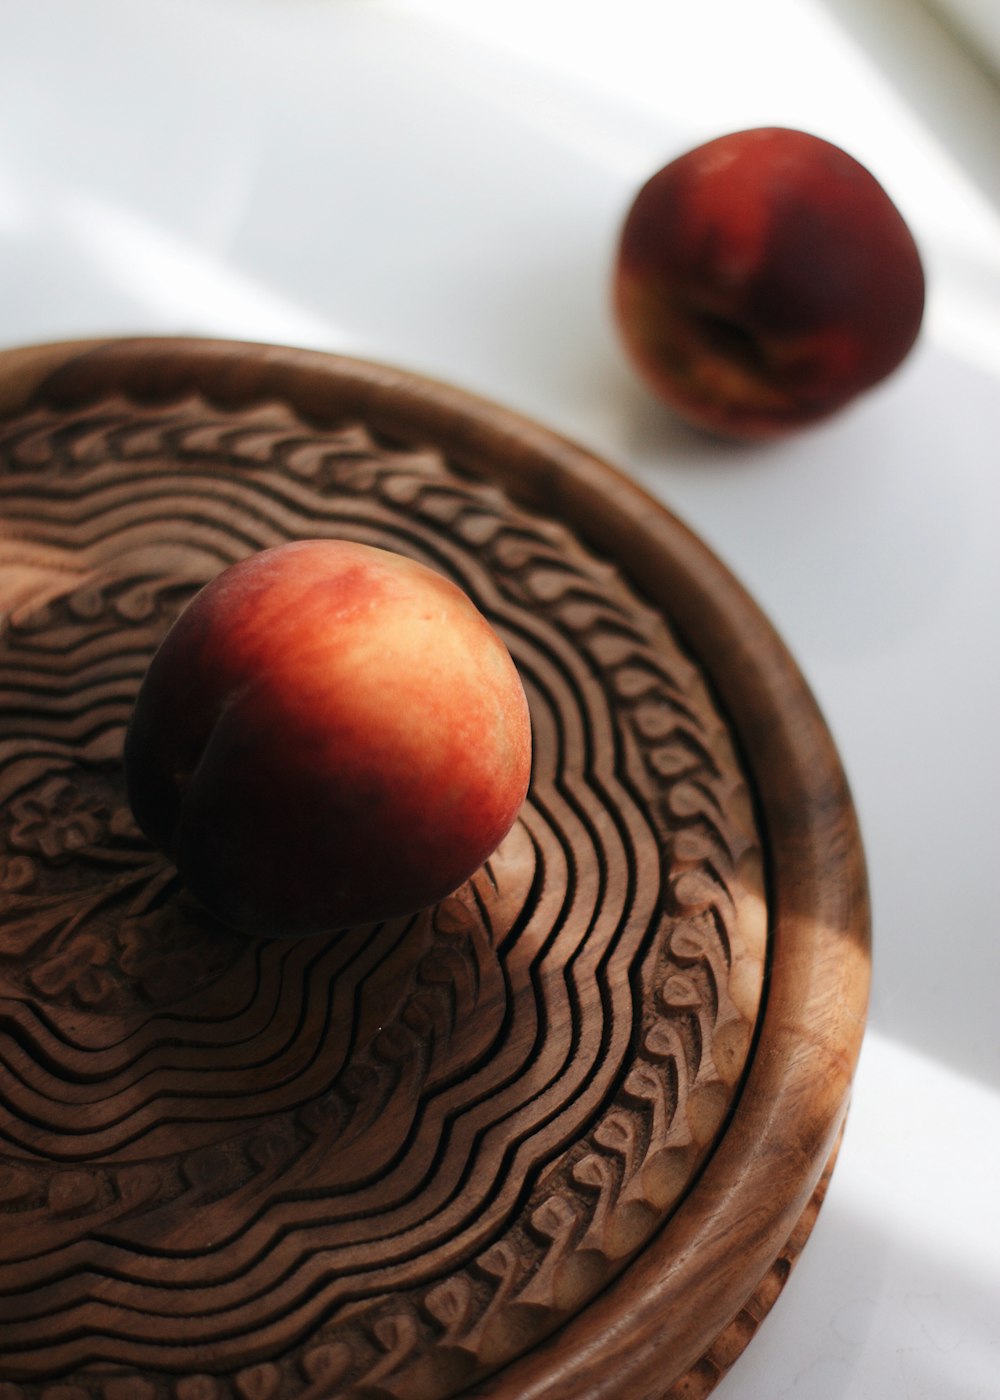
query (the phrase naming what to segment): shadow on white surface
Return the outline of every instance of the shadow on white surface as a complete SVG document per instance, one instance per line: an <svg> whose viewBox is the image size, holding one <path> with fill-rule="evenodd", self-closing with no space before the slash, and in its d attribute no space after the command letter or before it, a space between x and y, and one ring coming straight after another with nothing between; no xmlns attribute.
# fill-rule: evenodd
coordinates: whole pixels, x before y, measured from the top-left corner
<svg viewBox="0 0 1000 1400"><path fill-rule="evenodd" d="M814 1232L813 1253L808 1244L785 1289L749 1347L713 1393L713 1400L738 1400L750 1394L776 1400L886 1400L995 1400L998 1343L994 1321L1000 1298L973 1266L966 1269L929 1251L900 1244L900 1235L871 1215L830 1200L824 1208L825 1221ZM823 1314L817 1318L818 1297L825 1298Z"/></svg>
<svg viewBox="0 0 1000 1400"><path fill-rule="evenodd" d="M943 1068L934 1061L876 1033L867 1038L840 1157L814 1231L777 1302L743 1356L714 1393L721 1400L751 1395L773 1400L888 1400L994 1400L1000 1359L1000 1288L993 1254L1000 1236L1000 1205L993 1190L993 1164L1000 1149L996 1092ZM921 1121L922 1104L948 1105L936 1118L934 1145L928 1148ZM981 1153L971 1160L964 1146L968 1123L980 1124Z"/></svg>

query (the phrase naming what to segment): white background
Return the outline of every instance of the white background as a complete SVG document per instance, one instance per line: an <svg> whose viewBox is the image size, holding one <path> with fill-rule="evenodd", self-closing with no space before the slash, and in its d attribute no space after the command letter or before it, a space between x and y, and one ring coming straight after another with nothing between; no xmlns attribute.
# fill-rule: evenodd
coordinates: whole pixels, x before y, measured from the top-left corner
<svg viewBox="0 0 1000 1400"><path fill-rule="evenodd" d="M337 349L445 379L534 416L629 471L700 533L752 590L807 673L838 742L859 807L872 878L876 954L872 1011L845 1145L822 1216L792 1280L748 1351L717 1391L720 1400L958 1400L1000 1396L1000 932L997 919L1000 457L1000 90L987 67L917 0L617 0L613 7L572 0L3 0L0 39L0 345L117 333L204 333ZM829 423L772 447L725 446L682 427L633 380L608 315L608 284L617 230L638 184L674 154L723 131L759 124L799 125L844 145L881 179L909 220L924 254L931 292L923 336L893 379Z"/></svg>

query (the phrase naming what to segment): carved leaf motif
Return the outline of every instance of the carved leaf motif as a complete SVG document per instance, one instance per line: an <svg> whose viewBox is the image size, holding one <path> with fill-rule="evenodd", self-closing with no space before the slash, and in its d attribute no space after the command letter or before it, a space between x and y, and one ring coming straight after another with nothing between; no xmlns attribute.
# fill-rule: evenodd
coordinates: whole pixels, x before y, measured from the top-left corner
<svg viewBox="0 0 1000 1400"><path fill-rule="evenodd" d="M100 617L105 609L105 601L101 588L88 586L76 590L68 596L67 603L70 613L75 617L85 621L93 621Z"/></svg>
<svg viewBox="0 0 1000 1400"><path fill-rule="evenodd" d="M337 464L335 468L329 458L323 464L326 473L333 477L341 488L360 493L370 492L377 484L377 473L370 463L362 461L346 464Z"/></svg>
<svg viewBox="0 0 1000 1400"><path fill-rule="evenodd" d="M274 1363L263 1363L241 1371L234 1377L234 1388L238 1400L272 1400L278 1393L282 1381L281 1370Z"/></svg>
<svg viewBox="0 0 1000 1400"><path fill-rule="evenodd" d="M247 1142L247 1153L253 1165L261 1172L272 1172L280 1168L295 1153L295 1144L279 1132L264 1130L253 1135Z"/></svg>
<svg viewBox="0 0 1000 1400"><path fill-rule="evenodd" d="M35 863L29 857L22 855L4 857L0 854L0 896L20 893L33 887L37 882L37 869Z"/></svg>
<svg viewBox="0 0 1000 1400"><path fill-rule="evenodd" d="M420 980L429 984L439 986L451 986L468 974L468 959L453 947L434 947L421 960L419 967ZM466 931L471 931L471 918L466 926Z"/></svg>
<svg viewBox="0 0 1000 1400"><path fill-rule="evenodd" d="M438 1033L447 1032L449 1017L440 1015L440 1003L430 992L417 992L408 998L402 1013L402 1022L421 1040L428 1041ZM389 1058L397 1058L393 1053ZM379 1053L384 1053L380 1048Z"/></svg>
<svg viewBox="0 0 1000 1400"><path fill-rule="evenodd" d="M353 1364L353 1357L350 1349L345 1343L335 1342L312 1347L304 1355L302 1361L302 1370L309 1381L332 1387L345 1377Z"/></svg>
<svg viewBox="0 0 1000 1400"><path fill-rule="evenodd" d="M162 1180L160 1171L154 1166L147 1164L136 1164L120 1170L117 1176L117 1186L121 1199L127 1210L137 1210L157 1199Z"/></svg>
<svg viewBox="0 0 1000 1400"><path fill-rule="evenodd" d="M478 1263L481 1269L488 1275L497 1280L507 1280L512 1278L517 1269L518 1260L515 1252L507 1242L501 1242L491 1248L479 1258Z"/></svg>
<svg viewBox="0 0 1000 1400"><path fill-rule="evenodd" d="M191 1186L199 1191L212 1194L224 1190L231 1180L231 1168L229 1156L219 1147L207 1147L189 1155L184 1161L183 1166L184 1175Z"/></svg>
<svg viewBox="0 0 1000 1400"><path fill-rule="evenodd" d="M1 1166L0 1171L0 1205L16 1205L28 1200L35 1190L32 1176L27 1171L15 1166Z"/></svg>
<svg viewBox="0 0 1000 1400"><path fill-rule="evenodd" d="M177 1383L175 1389L176 1400L222 1400L222 1391L218 1380L209 1374L198 1374L182 1378Z"/></svg>
<svg viewBox="0 0 1000 1400"><path fill-rule="evenodd" d="M626 1079L624 1087L629 1096L641 1103L657 1104L664 1098L664 1091L660 1076L652 1066L640 1063L632 1069ZM656 1027L657 1035L662 1044L665 1058L676 1058L677 1043L675 1037L667 1030ZM653 1037L651 1031L646 1040L647 1049Z"/></svg>
<svg viewBox="0 0 1000 1400"><path fill-rule="evenodd" d="M674 731L677 723L676 711L662 698L645 700L633 713L633 720L639 733L644 738L651 741L661 741Z"/></svg>
<svg viewBox="0 0 1000 1400"><path fill-rule="evenodd" d="M667 799L668 809L678 821L690 821L706 815L711 803L706 793L695 782L680 782L670 789Z"/></svg>
<svg viewBox="0 0 1000 1400"><path fill-rule="evenodd" d="M456 1275L431 1289L426 1295L424 1301L426 1309L434 1320L449 1334L459 1333L467 1327L471 1319L473 1299L473 1291L467 1279L461 1275Z"/></svg>
<svg viewBox="0 0 1000 1400"><path fill-rule="evenodd" d="M661 679L653 672L641 666L623 666L614 673L614 682L617 693L627 700L635 700L648 695L662 684Z"/></svg>
<svg viewBox="0 0 1000 1400"><path fill-rule="evenodd" d="M343 1128L348 1118L348 1111L342 1099L332 1094L328 1094L303 1106L299 1113L299 1121L307 1132L317 1137L335 1138Z"/></svg>
<svg viewBox="0 0 1000 1400"><path fill-rule="evenodd" d="M478 512L466 512L461 518L458 528L463 539L468 543L480 548L490 543L496 536L500 528L500 521L494 516Z"/></svg>
<svg viewBox="0 0 1000 1400"><path fill-rule="evenodd" d="M644 1053L651 1059L657 1061L675 1060L680 1049L676 1036L669 1027L661 1022L654 1022L647 1031L643 1044ZM642 1077L643 1066L637 1066L631 1073L626 1084L630 1093L635 1093L635 1086L643 1082ZM655 1076L648 1069L645 1078L655 1080Z"/></svg>
<svg viewBox="0 0 1000 1400"><path fill-rule="evenodd" d="M440 903L433 912L433 919L435 930L444 935L452 937L466 936L475 927L476 917L466 901L458 896L452 895Z"/></svg>
<svg viewBox="0 0 1000 1400"><path fill-rule="evenodd" d="M101 1391L102 1400L157 1400L157 1389L153 1383L138 1375L125 1375L105 1380Z"/></svg>
<svg viewBox="0 0 1000 1400"><path fill-rule="evenodd" d="M398 473L381 482L381 493L396 505L411 505L418 500L425 487L425 483L421 478Z"/></svg>
<svg viewBox="0 0 1000 1400"><path fill-rule="evenodd" d="M87 1208L95 1201L98 1191L98 1182L90 1172L72 1171L60 1173L54 1177L49 1188L48 1203L54 1214L67 1214Z"/></svg>
<svg viewBox="0 0 1000 1400"><path fill-rule="evenodd" d="M686 912L692 913L710 908L720 895L720 890L717 884L705 875L694 871L684 871L673 881L672 890L676 902L679 908Z"/></svg>
<svg viewBox="0 0 1000 1400"><path fill-rule="evenodd" d="M352 1102L358 1104L364 1103L377 1091L379 1084L379 1076L371 1066L356 1062L350 1065L341 1077L340 1086L345 1096Z"/></svg>
<svg viewBox="0 0 1000 1400"><path fill-rule="evenodd" d="M660 988L660 998L664 1006L670 1010L687 1010L696 1009L702 1005L702 996L697 986L689 976L678 973L668 977Z"/></svg>
<svg viewBox="0 0 1000 1400"><path fill-rule="evenodd" d="M631 1172L637 1147L637 1136L635 1124L631 1115L621 1112L611 1112L599 1123L594 1133L595 1141L603 1148L614 1153L624 1159L627 1174Z"/></svg>
<svg viewBox="0 0 1000 1400"><path fill-rule="evenodd" d="M677 961L684 965L693 965L705 959L709 954L711 942L709 931L704 922L696 919L686 919L677 926L671 938L670 945L671 951Z"/></svg>
<svg viewBox="0 0 1000 1400"><path fill-rule="evenodd" d="M650 767L664 780L672 782L696 771L699 761L688 747L679 742L672 743L668 740L650 749L648 760Z"/></svg>
<svg viewBox="0 0 1000 1400"><path fill-rule="evenodd" d="M529 584L530 590L534 597L544 603L555 602L578 586L578 580L568 571L553 569L536 568L530 575Z"/></svg>
<svg viewBox="0 0 1000 1400"><path fill-rule="evenodd" d="M372 1050L378 1058L389 1064L399 1064L409 1060L413 1046L412 1035L400 1024L385 1026L372 1040Z"/></svg>
<svg viewBox="0 0 1000 1400"><path fill-rule="evenodd" d="M536 1233L547 1240L554 1240L570 1231L574 1226L576 1217L569 1203L562 1196L552 1195L536 1208L531 1217L531 1225Z"/></svg>
<svg viewBox="0 0 1000 1400"><path fill-rule="evenodd" d="M590 1190L603 1192L613 1183L613 1174L609 1165L596 1154L590 1153L577 1162L573 1169L573 1180L581 1186Z"/></svg>
<svg viewBox="0 0 1000 1400"><path fill-rule="evenodd" d="M369 1374L387 1374L389 1369L394 1368L415 1345L418 1338L418 1329L414 1317L407 1313L399 1313L377 1318L372 1330L375 1338L386 1354L384 1361Z"/></svg>

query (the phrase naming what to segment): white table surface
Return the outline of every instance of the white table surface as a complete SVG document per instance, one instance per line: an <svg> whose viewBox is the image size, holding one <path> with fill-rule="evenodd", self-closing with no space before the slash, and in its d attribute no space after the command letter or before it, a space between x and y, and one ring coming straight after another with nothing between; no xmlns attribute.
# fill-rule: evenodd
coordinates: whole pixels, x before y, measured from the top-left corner
<svg viewBox="0 0 1000 1400"><path fill-rule="evenodd" d="M0 344L122 333L202 333L334 349L439 377L530 414L628 470L700 533L751 589L802 665L829 720L854 789L870 861L876 948L872 1009L846 1140L823 1213L791 1281L749 1349L717 1391L719 1400L958 1400L1000 1396L1000 941L997 912L1000 456L1000 86L919 0L617 0L614 6L567 0L3 0L0 36ZM842 144L878 174L906 215L924 253L931 295L922 340L898 375L834 420L775 446L722 446L681 427L636 384L613 335L607 285L618 226L637 186L669 157L714 134L756 124L801 125Z"/></svg>

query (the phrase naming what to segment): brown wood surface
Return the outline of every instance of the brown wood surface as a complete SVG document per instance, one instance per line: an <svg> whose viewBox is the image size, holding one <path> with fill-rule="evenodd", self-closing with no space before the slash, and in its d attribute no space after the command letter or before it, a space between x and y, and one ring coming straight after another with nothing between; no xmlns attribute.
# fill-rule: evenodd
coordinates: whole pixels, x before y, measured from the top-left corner
<svg viewBox="0 0 1000 1400"><path fill-rule="evenodd" d="M869 976L868 904L859 831L833 742L793 661L751 599L700 541L621 473L518 415L389 368L309 352L208 341L145 340L37 347L0 355L0 1400L319 1400L440 1400L456 1394L504 1400L678 1400L706 1395L754 1334L808 1235L834 1160L863 1029ZM513 834L466 888L420 917L335 937L257 945L212 925L130 823L121 777L121 740L135 690L158 639L195 589L231 560L286 538L325 534L371 540L425 559L463 584L508 642L530 695L536 754L530 795Z"/></svg>

